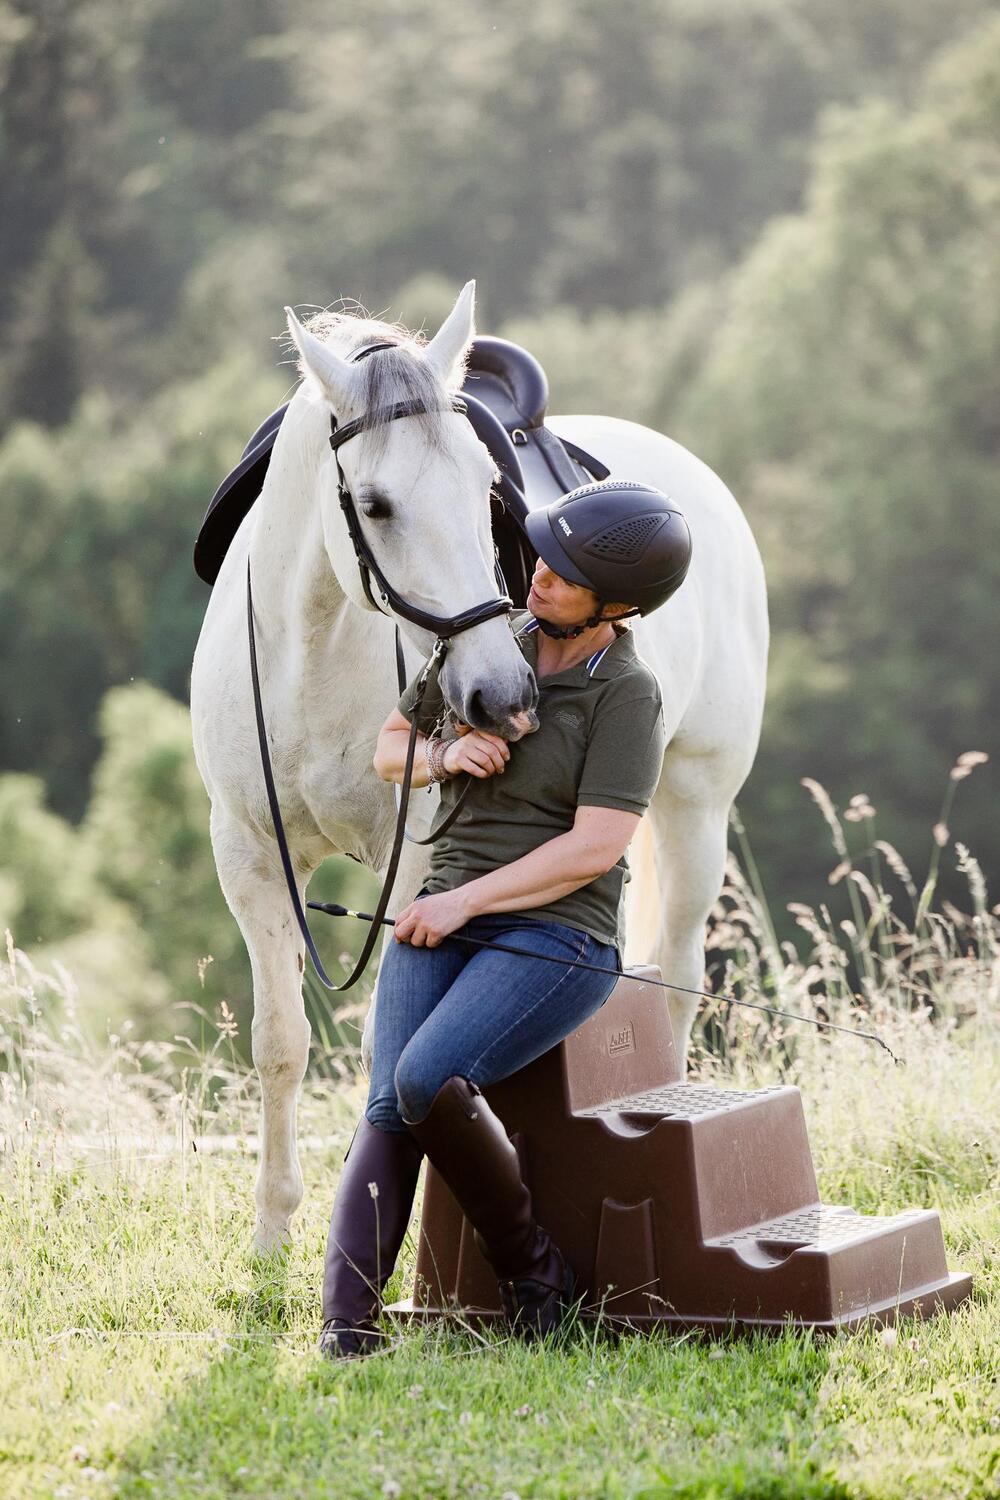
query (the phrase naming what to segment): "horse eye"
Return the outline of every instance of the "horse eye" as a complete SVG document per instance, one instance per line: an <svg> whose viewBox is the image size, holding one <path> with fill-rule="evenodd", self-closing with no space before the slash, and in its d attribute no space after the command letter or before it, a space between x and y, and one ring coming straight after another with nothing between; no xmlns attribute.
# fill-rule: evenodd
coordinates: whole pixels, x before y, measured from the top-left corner
<svg viewBox="0 0 1000 1500"><path fill-rule="evenodd" d="M383 496L375 494L368 494L360 498L360 506L362 513L366 518L374 520L386 520L392 517L392 508L389 502Z"/></svg>

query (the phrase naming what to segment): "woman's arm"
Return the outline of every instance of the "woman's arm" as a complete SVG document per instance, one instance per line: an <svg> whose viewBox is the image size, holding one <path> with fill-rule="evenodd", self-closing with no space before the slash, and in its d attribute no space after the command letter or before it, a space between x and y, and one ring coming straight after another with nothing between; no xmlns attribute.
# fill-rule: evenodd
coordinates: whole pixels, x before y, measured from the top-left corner
<svg viewBox="0 0 1000 1500"><path fill-rule="evenodd" d="M493 912L509 912L548 905L611 870L628 847L640 820L640 814L590 805L578 807L572 829L542 844L523 857L450 891L424 897L399 912L394 929L396 937L419 946L434 946L473 916Z"/></svg>
<svg viewBox="0 0 1000 1500"><path fill-rule="evenodd" d="M502 771L510 755L508 744L498 736L459 726L459 739L449 743L444 756L444 769L452 776L463 770L482 779ZM402 784L407 747L411 724L398 708L394 708L380 730L373 759L374 768L382 779ZM427 786L429 781L426 753L427 737L418 732L414 753L412 786L417 788Z"/></svg>

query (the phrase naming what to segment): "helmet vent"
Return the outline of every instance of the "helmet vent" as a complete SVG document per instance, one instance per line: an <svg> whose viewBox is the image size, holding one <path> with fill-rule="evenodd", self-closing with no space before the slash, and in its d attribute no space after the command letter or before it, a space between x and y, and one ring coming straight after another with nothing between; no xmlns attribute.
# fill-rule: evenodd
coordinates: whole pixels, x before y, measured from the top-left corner
<svg viewBox="0 0 1000 1500"><path fill-rule="evenodd" d="M584 551L600 558L626 563L636 562L641 557L652 534L663 525L664 519L663 515L644 515L617 522L585 543Z"/></svg>

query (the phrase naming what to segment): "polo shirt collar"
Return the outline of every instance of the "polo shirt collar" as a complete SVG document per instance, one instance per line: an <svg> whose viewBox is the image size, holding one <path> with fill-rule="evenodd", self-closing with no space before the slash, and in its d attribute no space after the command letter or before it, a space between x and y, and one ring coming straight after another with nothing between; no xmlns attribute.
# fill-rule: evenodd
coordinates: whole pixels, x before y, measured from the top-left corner
<svg viewBox="0 0 1000 1500"><path fill-rule="evenodd" d="M617 637L605 647L601 648L590 657L569 668L547 676L542 680L547 684L559 681L583 683L591 679L607 679L615 677L628 663L637 659L632 630L628 630L622 635ZM531 665L537 666L537 638L540 630L534 617L530 617L518 630L517 634Z"/></svg>

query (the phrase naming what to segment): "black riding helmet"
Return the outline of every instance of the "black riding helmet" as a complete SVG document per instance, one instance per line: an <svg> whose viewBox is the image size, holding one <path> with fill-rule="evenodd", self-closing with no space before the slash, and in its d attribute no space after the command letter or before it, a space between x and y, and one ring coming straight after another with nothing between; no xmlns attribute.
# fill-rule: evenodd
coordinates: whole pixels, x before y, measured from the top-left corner
<svg viewBox="0 0 1000 1500"><path fill-rule="evenodd" d="M566 580L591 589L600 601L597 613L582 625L563 629L539 620L540 628L557 637L573 636L602 621L606 602L632 604L631 614L646 615L663 604L682 583L690 563L692 547L690 531L683 515L666 494L650 485L626 481L607 480L577 488L546 507L529 513L523 522L529 540L548 567Z"/></svg>

